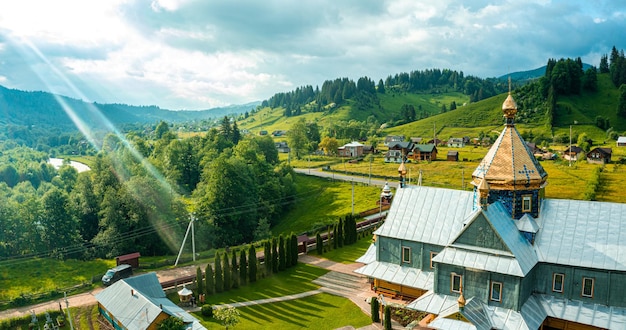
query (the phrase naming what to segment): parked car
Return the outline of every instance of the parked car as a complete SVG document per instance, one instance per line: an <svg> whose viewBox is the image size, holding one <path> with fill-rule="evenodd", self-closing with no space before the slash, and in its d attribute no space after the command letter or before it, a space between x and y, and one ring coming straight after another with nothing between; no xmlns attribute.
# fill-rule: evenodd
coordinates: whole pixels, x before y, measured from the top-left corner
<svg viewBox="0 0 626 330"><path fill-rule="evenodd" d="M129 277L133 275L132 268L129 264L122 264L108 270L102 278L102 283L106 286L110 285L121 279Z"/></svg>

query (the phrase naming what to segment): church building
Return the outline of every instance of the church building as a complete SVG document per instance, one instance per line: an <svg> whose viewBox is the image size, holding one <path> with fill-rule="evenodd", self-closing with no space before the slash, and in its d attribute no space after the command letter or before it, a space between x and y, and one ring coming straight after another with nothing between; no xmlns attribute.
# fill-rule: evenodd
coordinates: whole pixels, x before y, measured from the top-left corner
<svg viewBox="0 0 626 330"><path fill-rule="evenodd" d="M421 324L433 329L626 329L626 204L544 198L548 176L515 127L516 103L510 93L502 105L505 121L504 129L472 175L473 191L405 185L397 190L384 224L374 232L376 240L358 261L364 263L356 272L368 276L377 292L411 300L406 307L429 313Z"/></svg>

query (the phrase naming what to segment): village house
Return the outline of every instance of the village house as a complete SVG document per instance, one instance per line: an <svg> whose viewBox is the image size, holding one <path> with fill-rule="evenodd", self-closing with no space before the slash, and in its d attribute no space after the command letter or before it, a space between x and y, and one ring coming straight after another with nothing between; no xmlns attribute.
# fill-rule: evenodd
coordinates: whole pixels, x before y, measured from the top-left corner
<svg viewBox="0 0 626 330"><path fill-rule="evenodd" d="M364 153L364 145L358 142L354 141L338 148L338 155L341 157L362 157Z"/></svg>
<svg viewBox="0 0 626 330"><path fill-rule="evenodd" d="M409 155L410 158L416 161L433 161L437 159L437 147L433 144L414 144Z"/></svg>
<svg viewBox="0 0 626 330"><path fill-rule="evenodd" d="M450 138L447 143L447 146L450 147L457 148L461 148L465 146L465 142L463 138Z"/></svg>
<svg viewBox="0 0 626 330"><path fill-rule="evenodd" d="M569 147L563 151L563 159L571 161L577 161L583 154L584 156L584 150L581 148L577 146L572 146L570 147Z"/></svg>
<svg viewBox="0 0 626 330"><path fill-rule="evenodd" d="M161 322L170 317L177 317L182 319L186 330L199 330L206 329L197 319L167 298L155 273L152 272L120 280L95 295L98 305L99 312L115 329L138 330L153 330L158 329Z"/></svg>
<svg viewBox="0 0 626 330"><path fill-rule="evenodd" d="M473 191L458 190L424 186L405 185L397 189L385 221L374 233L375 241L358 261L365 265L354 271L371 279L372 289L377 293L410 300L406 308L429 313L419 325L431 329L626 329L626 241L621 233L626 232L626 204L590 201L544 198L548 174L530 151L513 123L518 108L510 93L502 105L506 123L500 135L472 174Z"/></svg>
<svg viewBox="0 0 626 330"><path fill-rule="evenodd" d="M388 145L389 149L385 156L385 162L400 163L407 160L406 159L413 147L413 142L395 142Z"/></svg>
<svg viewBox="0 0 626 330"><path fill-rule="evenodd" d="M609 163L611 162L612 150L611 148L607 148L597 147L593 149L586 155L588 164L589 163L598 164L604 164Z"/></svg>
<svg viewBox="0 0 626 330"><path fill-rule="evenodd" d="M626 136L619 136L616 142L617 147L626 147Z"/></svg>
<svg viewBox="0 0 626 330"><path fill-rule="evenodd" d="M384 141L384 145L388 147L393 144L399 142L403 142L404 140L404 136L391 135L387 135L389 136L386 136Z"/></svg>

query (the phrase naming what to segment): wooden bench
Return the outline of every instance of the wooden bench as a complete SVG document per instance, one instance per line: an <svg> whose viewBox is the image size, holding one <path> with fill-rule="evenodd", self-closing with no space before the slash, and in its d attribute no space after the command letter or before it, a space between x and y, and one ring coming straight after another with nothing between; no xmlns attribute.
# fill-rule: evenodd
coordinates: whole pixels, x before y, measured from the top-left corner
<svg viewBox="0 0 626 330"><path fill-rule="evenodd" d="M395 290L378 287L375 291L376 293L380 293L384 295L392 298L396 298L398 295L397 291Z"/></svg>

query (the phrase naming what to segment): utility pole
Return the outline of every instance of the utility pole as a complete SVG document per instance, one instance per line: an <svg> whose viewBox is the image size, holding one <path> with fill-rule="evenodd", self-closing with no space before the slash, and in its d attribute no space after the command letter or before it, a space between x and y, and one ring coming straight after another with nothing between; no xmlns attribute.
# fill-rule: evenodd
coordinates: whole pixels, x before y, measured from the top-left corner
<svg viewBox="0 0 626 330"><path fill-rule="evenodd" d="M190 231L193 227L194 217L195 216L191 215L191 220L189 224L184 237L177 257L174 266L177 266L179 260L181 255L187 238ZM193 259L195 262L195 244L196 243L192 242L192 246ZM192 230L192 241L194 240L194 234Z"/></svg>
<svg viewBox="0 0 626 330"><path fill-rule="evenodd" d="M569 162L569 167L571 167L571 162L572 152L571 147L572 149L572 125L570 125L569 143L569 158L568 156Z"/></svg>
<svg viewBox="0 0 626 330"><path fill-rule="evenodd" d="M67 317L69 321L70 327L71 330L74 330L73 325L72 318L70 312L69 306L69 302L67 298L67 294L68 293L64 292L64 296L66 305L67 313Z"/></svg>
<svg viewBox="0 0 626 330"><path fill-rule="evenodd" d="M369 168L369 180L368 184L371 185L372 168L372 158L373 158L371 154L369 157L370 161Z"/></svg>
<svg viewBox="0 0 626 330"><path fill-rule="evenodd" d="M195 218L193 214L191 214L191 224L192 242L192 258L194 262L196 261L195 242L195 231L194 224Z"/></svg>

